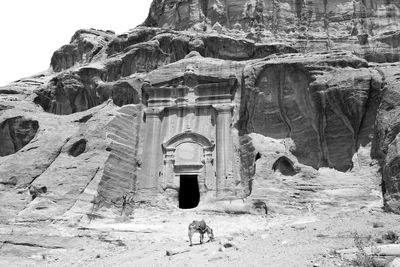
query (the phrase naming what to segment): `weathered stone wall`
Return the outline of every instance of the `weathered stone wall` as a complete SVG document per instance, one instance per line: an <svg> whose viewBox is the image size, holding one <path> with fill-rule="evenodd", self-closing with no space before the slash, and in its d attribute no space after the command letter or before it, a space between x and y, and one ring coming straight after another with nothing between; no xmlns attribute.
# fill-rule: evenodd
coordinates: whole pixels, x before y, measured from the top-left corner
<svg viewBox="0 0 400 267"><path fill-rule="evenodd" d="M75 33L71 40L70 44L65 45L54 52L54 53L51 59L51 66L54 71L58 72L72 67L80 63L86 63L91 61L102 55L107 47L108 42L112 40L115 36L114 32L106 31L108 32L97 30L91 29L89 30L80 30Z"/></svg>
<svg viewBox="0 0 400 267"><path fill-rule="evenodd" d="M137 170L141 167L140 156L141 151L140 146L140 135L142 128L142 116L141 105L129 105L119 110L119 113L107 124L106 129L108 133L107 136L109 143L106 149L110 153L105 163L103 173L97 189L97 196L94 202L97 207L116 205L122 205L123 197L130 193L137 193Z"/></svg>
<svg viewBox="0 0 400 267"><path fill-rule="evenodd" d="M302 19L309 20L314 23L324 24L327 17L330 22L351 22L352 19L363 18L384 18L390 21L394 21L399 15L398 9L400 8L399 3L380 0L367 1L363 0L358 1L342 0L327 1L321 0L314 1L294 0L276 0L272 1L258 0L245 0L223 1L219 0L201 1L195 0L177 1L171 0L167 1L155 0L153 2L147 19L144 25L168 28L169 27L177 29L187 29L197 23L202 22L205 18L213 24L217 22L224 26L231 27L238 23L245 27L252 24L258 19L261 23L269 28L276 23L272 20L279 20L276 26L283 30L294 26L292 22L297 22ZM368 24L369 20L362 23ZM261 13L258 17L256 13ZM204 8L206 3L207 9Z"/></svg>
<svg viewBox="0 0 400 267"><path fill-rule="evenodd" d="M382 98L376 120L376 128L374 134L374 145L372 149L372 154L374 158L378 159L382 168L382 189L384 196L385 208L390 211L400 212L399 199L400 201L400 186L399 182L400 178L399 145L400 123L400 68L398 65L390 64L387 64L377 67L377 70L381 72L385 78L386 85L382 95Z"/></svg>
<svg viewBox="0 0 400 267"><path fill-rule="evenodd" d="M226 1L214 0L208 2L207 16L205 17L198 1L166 1L154 0L148 18L144 24L147 26L168 28L181 30L186 29L201 31L229 32L242 35L259 42L263 40L289 42L298 50L303 52L310 51L317 51L333 49L342 49L355 51L370 61L379 62L399 62L399 37L398 32L400 25L400 19L399 3L387 1L352 1L348 0L326 1L280 0L268 1L254 0L248 1L244 0ZM192 11L202 14L199 16L189 16Z"/></svg>
<svg viewBox="0 0 400 267"><path fill-rule="evenodd" d="M375 117L377 106L367 104L371 95L379 94L382 86L382 78L378 72L367 68L366 62L350 54L344 53L315 54L282 56L276 59L261 61L248 65L245 70L245 90L242 94L240 131L244 134L253 132L277 139L292 138L296 148L292 151L301 163L315 167L330 167L343 171L347 171L353 167L352 158L361 143L365 144L372 140L370 136L373 132L374 120L369 119Z"/></svg>
<svg viewBox="0 0 400 267"><path fill-rule="evenodd" d="M37 132L39 127L39 123L34 120L30 120L19 116L17 117L9 118L4 121L0 123L0 157L1 157L16 153L18 151L30 142L35 136Z"/></svg>

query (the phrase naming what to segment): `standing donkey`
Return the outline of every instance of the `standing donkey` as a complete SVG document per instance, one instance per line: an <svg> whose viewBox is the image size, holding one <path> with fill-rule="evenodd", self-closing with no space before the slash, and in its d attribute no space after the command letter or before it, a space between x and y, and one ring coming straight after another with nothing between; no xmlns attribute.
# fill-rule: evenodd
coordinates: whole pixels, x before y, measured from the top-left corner
<svg viewBox="0 0 400 267"><path fill-rule="evenodd" d="M206 232L209 238L209 241L215 241L213 231L209 226L207 226L204 220L198 221L194 220L191 224L190 223L188 229L188 233L190 244L191 247L192 245L192 238L194 234L194 233L198 232L200 235L200 244L203 244L204 236L204 235Z"/></svg>

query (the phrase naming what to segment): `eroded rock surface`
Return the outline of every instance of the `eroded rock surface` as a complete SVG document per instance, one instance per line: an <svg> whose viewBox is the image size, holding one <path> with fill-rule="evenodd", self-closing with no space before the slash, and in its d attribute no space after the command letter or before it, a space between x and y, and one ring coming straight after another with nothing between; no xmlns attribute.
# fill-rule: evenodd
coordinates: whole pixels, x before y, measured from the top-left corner
<svg viewBox="0 0 400 267"><path fill-rule="evenodd" d="M70 44L65 45L54 52L54 53L51 59L51 65L54 71L58 72L67 69L76 65L77 64L82 64L90 62L98 57L102 55L103 50L107 49L107 45L115 36L114 32L108 31L104 31L91 29L89 30L80 30L75 33L71 40Z"/></svg>
<svg viewBox="0 0 400 267"><path fill-rule="evenodd" d="M350 54L333 52L328 54L315 54L282 56L278 58L264 60L248 65L245 70L245 79L246 91L242 94L241 115L241 132L246 133L255 132L277 139L292 138L296 147L293 152L301 163L317 168L325 166L335 168L342 171L352 169L352 158L361 143L365 144L371 141L371 137L374 121L368 118L376 116L377 106L367 104L371 95L379 94L382 86L382 78L378 72L368 68L366 62Z"/></svg>
<svg viewBox="0 0 400 267"><path fill-rule="evenodd" d="M120 110L120 113L107 125L109 142L107 149L110 153L104 167L104 171L99 184L98 193L97 197L94 201L98 209L105 205L122 205L124 196L128 194L137 192L137 170L141 165L139 153L141 145L139 140L141 131L142 117L141 107L131 105Z"/></svg>
<svg viewBox="0 0 400 267"><path fill-rule="evenodd" d="M292 40L298 50L305 51L331 48L352 49L363 55L371 61L380 62L393 62L398 60L399 3L392 1L375 0L371 1L354 1L346 0L324 1L282 0L271 1L247 0L221 1L217 0L167 1L154 0L147 19L144 24L148 26L169 28L181 30L193 29L205 31L210 29L220 32L244 30L249 38L257 40L264 38L276 38L282 40Z"/></svg>
<svg viewBox="0 0 400 267"><path fill-rule="evenodd" d="M398 141L400 130L400 111L399 107L400 99L400 66L391 64L386 64L376 68L384 74L386 85L386 87L382 95L382 99L376 122L376 128L374 140L374 145L372 153L374 157L378 159L382 167L382 174L383 178L382 187L384 195L385 205L387 210L399 212L399 206L398 202L400 189L399 184L400 173L399 168L399 145Z"/></svg>
<svg viewBox="0 0 400 267"><path fill-rule="evenodd" d="M16 153L31 141L35 136L37 132L39 127L39 123L34 120L30 120L20 116L17 117L9 118L4 121L0 123L0 155L1 157Z"/></svg>
<svg viewBox="0 0 400 267"><path fill-rule="evenodd" d="M81 220L110 216L106 208L111 207L121 216L123 205L136 203L138 181L143 165L142 156L149 96L145 88L152 84L159 88L167 87L176 93L155 96L164 105L193 104L199 96L196 85L190 78L195 76L201 85L235 81L230 92L231 118L227 123L232 139L232 165L226 176L227 182L234 174L238 176L229 186L231 195L208 196L200 201L200 208L235 212L252 212L258 207L273 212L291 213L331 208L358 209L362 206L375 206L383 192L386 210L400 213L399 179L399 135L400 127L399 4L392 1L354 1L342 0L314 2L306 1L226 1L210 0L166 1L154 0L148 18L141 26L119 35L112 32L91 29L77 31L71 41L53 54L50 69L34 76L16 81L0 89L0 220L28 222L58 218ZM216 108L209 117L189 112L177 114L177 123L162 122L162 137L192 131L209 131L210 140L214 141L212 128L218 123ZM160 187L156 200L165 208L177 207L178 188ZM203 116L204 125L190 125L191 116ZM205 94L211 102L224 98L211 90ZM178 96L179 89L187 82L193 90ZM28 188L46 188L32 199ZM155 180L163 176L163 170L154 170ZM217 164L211 158L207 164Z"/></svg>

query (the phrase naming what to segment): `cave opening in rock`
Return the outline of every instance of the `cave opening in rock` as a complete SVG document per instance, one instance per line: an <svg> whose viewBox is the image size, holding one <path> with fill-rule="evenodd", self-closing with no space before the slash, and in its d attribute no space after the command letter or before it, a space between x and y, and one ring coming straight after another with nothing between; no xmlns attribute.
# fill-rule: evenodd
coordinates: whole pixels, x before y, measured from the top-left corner
<svg viewBox="0 0 400 267"><path fill-rule="evenodd" d="M199 203L200 199L200 195L197 175L181 175L180 178L179 199L179 208L184 209L191 209L197 207Z"/></svg>
<svg viewBox="0 0 400 267"><path fill-rule="evenodd" d="M292 161L288 158L284 156L281 157L277 159L273 165L272 169L275 171L279 170L281 174L287 176L293 176L298 173L297 172L294 167L294 165Z"/></svg>
<svg viewBox="0 0 400 267"><path fill-rule="evenodd" d="M257 153L255 156L255 161L256 161L261 158L261 154L262 153L258 152Z"/></svg>
<svg viewBox="0 0 400 267"><path fill-rule="evenodd" d="M80 140L74 143L69 150L69 155L71 156L76 157L83 153L86 149L87 140L85 139L80 139Z"/></svg>

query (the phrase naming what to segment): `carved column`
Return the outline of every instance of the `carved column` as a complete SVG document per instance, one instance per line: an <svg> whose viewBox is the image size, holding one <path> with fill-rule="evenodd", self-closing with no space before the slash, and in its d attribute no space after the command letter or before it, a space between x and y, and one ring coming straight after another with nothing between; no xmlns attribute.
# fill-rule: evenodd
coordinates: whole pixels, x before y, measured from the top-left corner
<svg viewBox="0 0 400 267"><path fill-rule="evenodd" d="M215 172L213 164L212 151L212 147L209 147L205 148L205 153L204 157L205 165L205 179L204 184L207 189L207 191L215 191L216 189L216 183Z"/></svg>
<svg viewBox="0 0 400 267"><path fill-rule="evenodd" d="M175 148L173 148L167 147L165 150L164 168L163 179L163 187L165 188L168 186L174 186L174 176L175 152Z"/></svg>
<svg viewBox="0 0 400 267"><path fill-rule="evenodd" d="M145 132L145 138L143 146L142 164L141 169L141 173L138 177L138 183L139 193L142 199L145 198L151 198L158 193L159 179L159 173L161 169L160 162L161 164L161 155L162 157L160 134L161 136L161 121L160 114L163 108L152 107L145 110L146 117Z"/></svg>
<svg viewBox="0 0 400 267"><path fill-rule="evenodd" d="M220 196L223 192L226 186L226 181L229 177L232 163L230 159L232 154L232 139L230 131L230 126L232 115L232 105L228 104L223 104L219 105L213 105L217 112L216 127L216 180L217 178L216 184L217 196Z"/></svg>

